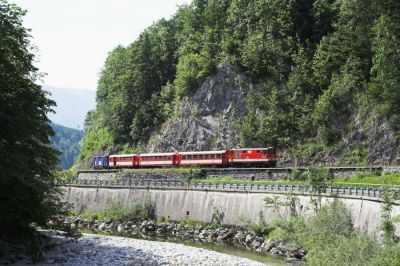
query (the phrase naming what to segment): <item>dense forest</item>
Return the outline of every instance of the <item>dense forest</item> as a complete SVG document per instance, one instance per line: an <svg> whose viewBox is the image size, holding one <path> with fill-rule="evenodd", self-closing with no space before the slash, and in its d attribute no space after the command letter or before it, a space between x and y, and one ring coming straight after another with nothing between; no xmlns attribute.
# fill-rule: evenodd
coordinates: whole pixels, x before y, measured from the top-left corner
<svg viewBox="0 0 400 266"><path fill-rule="evenodd" d="M351 146L344 147L343 137L356 127L357 121L383 120L387 122L399 139L400 118L400 2L392 0L195 0L189 5L180 7L176 14L168 20L162 19L142 32L138 39L127 47L119 46L109 53L98 82L96 109L88 114L84 129L85 133L80 160L100 150L115 147L126 150L143 149L152 133L177 113L179 104L183 98L192 96L204 80L214 73L220 63L233 65L248 76L254 83L263 84L262 89L249 91L246 103L246 113L237 119L238 145L245 146L271 145L294 151L299 148L325 151L346 150L357 155L354 160L364 160L366 153L366 144L362 140Z"/></svg>
<svg viewBox="0 0 400 266"><path fill-rule="evenodd" d="M68 169L74 164L75 160L79 153L80 147L80 141L83 135L83 131L66 127L53 123L51 123L51 126L55 134L55 135L50 138L53 144L53 147L61 153L60 158L60 165L62 169Z"/></svg>

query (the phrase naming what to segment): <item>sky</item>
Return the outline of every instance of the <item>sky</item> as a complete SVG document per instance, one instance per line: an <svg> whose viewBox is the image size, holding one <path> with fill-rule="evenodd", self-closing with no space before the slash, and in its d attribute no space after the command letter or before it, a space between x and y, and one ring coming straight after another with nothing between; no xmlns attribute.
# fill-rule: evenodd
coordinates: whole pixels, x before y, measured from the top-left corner
<svg viewBox="0 0 400 266"><path fill-rule="evenodd" d="M95 90L97 86L98 75L109 52L119 44L126 46L134 41L144 29L163 17L169 19L176 11L179 5L190 3L190 0L79 0L8 0L28 10L28 14L24 18L24 26L31 29L32 43L39 49L36 53L38 61L36 65L40 71L47 74L43 79L43 84L58 87L85 90Z"/></svg>

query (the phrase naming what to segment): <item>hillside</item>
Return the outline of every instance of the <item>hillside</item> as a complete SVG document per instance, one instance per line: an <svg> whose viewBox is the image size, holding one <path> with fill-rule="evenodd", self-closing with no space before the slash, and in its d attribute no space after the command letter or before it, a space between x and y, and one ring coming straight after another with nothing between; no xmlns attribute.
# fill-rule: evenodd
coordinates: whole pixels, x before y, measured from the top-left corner
<svg viewBox="0 0 400 266"><path fill-rule="evenodd" d="M66 127L53 123L50 124L55 133L54 137L51 137L52 144L55 149L61 152L60 157L60 166L64 169L68 169L74 164L75 160L79 153L80 149L80 141L83 136L83 131L75 129Z"/></svg>
<svg viewBox="0 0 400 266"><path fill-rule="evenodd" d="M128 47L118 46L110 53L100 74L96 98L96 110L90 114L85 124L85 135L79 160L85 162L95 153L116 152L184 150L252 146L276 146L281 152L279 165L303 165L320 162L331 164L371 164L394 163L398 155L400 131L400 8L396 1L362 0L306 0L302 1L260 0L255 1L233 0L196 0L190 5L181 7L171 20L161 20L148 28Z"/></svg>

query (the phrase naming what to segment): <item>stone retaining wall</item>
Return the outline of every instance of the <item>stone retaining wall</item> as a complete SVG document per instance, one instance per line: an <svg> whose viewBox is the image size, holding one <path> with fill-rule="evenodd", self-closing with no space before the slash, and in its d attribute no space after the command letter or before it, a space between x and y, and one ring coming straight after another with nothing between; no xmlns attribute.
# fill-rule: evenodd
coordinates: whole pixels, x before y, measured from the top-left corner
<svg viewBox="0 0 400 266"><path fill-rule="evenodd" d="M222 177L232 177L241 180L255 181L260 180L274 181L287 179L288 176L295 170L302 172L308 171L308 168L261 168L257 169L243 168L208 168L199 170L200 171L165 169L128 169L109 171L84 171L78 173L78 179L86 179L109 180L113 179L132 180L138 179L145 180L162 180L166 179L181 180L192 178L207 177L205 178ZM349 178L361 172L372 173L379 175L383 173L389 173L400 172L400 166L386 166L384 167L333 167L329 168L330 172L336 177L342 177Z"/></svg>
<svg viewBox="0 0 400 266"><path fill-rule="evenodd" d="M124 169L122 170L117 170L108 172L106 171L91 171L79 172L77 178L79 180L90 180L94 179L99 180L152 180L164 180L168 179L173 180L184 180L190 178L198 177L202 174L200 172L186 171L174 171L173 169L169 170L164 169L160 170L142 169L136 170L132 170Z"/></svg>

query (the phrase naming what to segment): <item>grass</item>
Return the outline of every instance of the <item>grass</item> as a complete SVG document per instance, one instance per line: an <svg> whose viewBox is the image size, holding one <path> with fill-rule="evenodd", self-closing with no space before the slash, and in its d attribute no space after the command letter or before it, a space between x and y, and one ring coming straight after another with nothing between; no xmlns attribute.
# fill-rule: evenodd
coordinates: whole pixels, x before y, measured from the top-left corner
<svg viewBox="0 0 400 266"><path fill-rule="evenodd" d="M214 229L220 227L218 224L212 223L206 223L201 221L189 219L187 220L183 220L179 221L179 225L184 227L191 228L206 227L204 228Z"/></svg>
<svg viewBox="0 0 400 266"><path fill-rule="evenodd" d="M224 184L254 184L267 185L272 184L289 185L296 184L300 185L305 183L303 182L297 181L299 182L280 180L282 181L266 181L262 180L258 181L252 181L240 180L233 177L227 176L223 177L219 177L203 179L193 179L194 184L195 183L203 183Z"/></svg>
<svg viewBox="0 0 400 266"><path fill-rule="evenodd" d="M394 173L382 175L364 174L360 173L353 177L347 178L337 178L334 182L337 184L344 184L342 185L351 184L358 184L363 185L380 186L385 185L396 186L400 186L400 173Z"/></svg>
<svg viewBox="0 0 400 266"><path fill-rule="evenodd" d="M368 187L380 187L384 185L393 186L400 186L400 173L396 173L383 175L376 175L369 173L360 173L355 176L348 178L341 177L335 179L331 182L327 182L326 184L331 186ZM288 180L270 181L251 181L241 180L228 176L223 177L219 177L203 179L194 179L193 182L198 183L227 184L238 184L273 185L308 185L307 181L292 181Z"/></svg>

